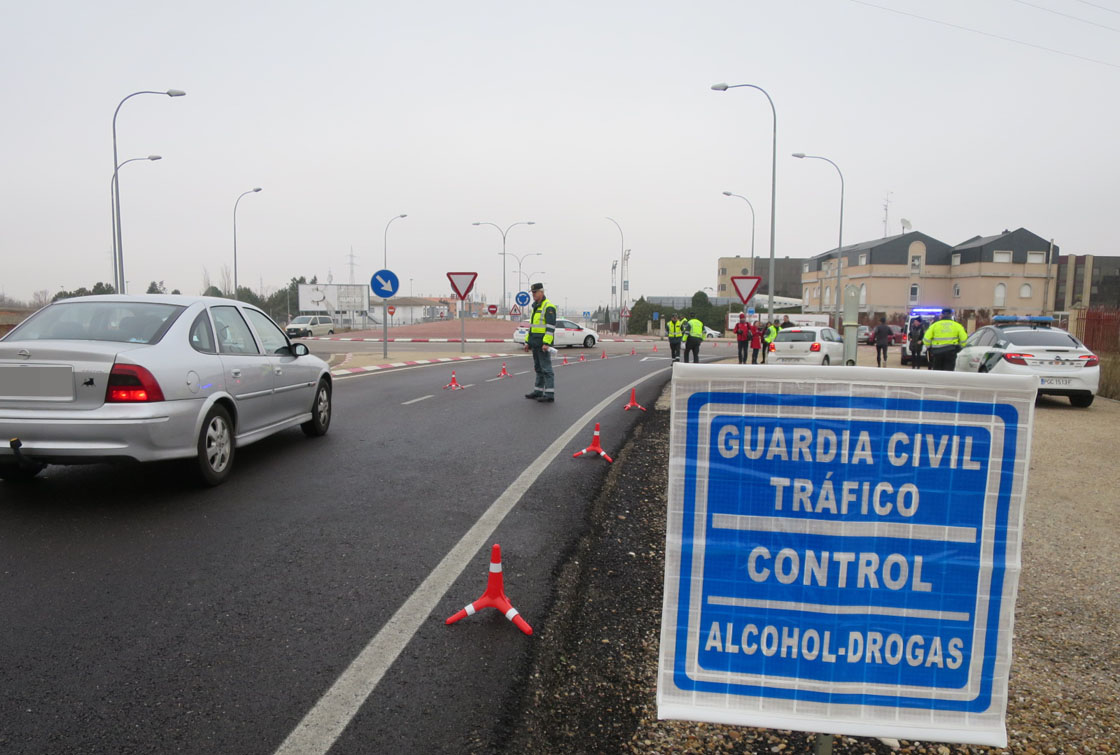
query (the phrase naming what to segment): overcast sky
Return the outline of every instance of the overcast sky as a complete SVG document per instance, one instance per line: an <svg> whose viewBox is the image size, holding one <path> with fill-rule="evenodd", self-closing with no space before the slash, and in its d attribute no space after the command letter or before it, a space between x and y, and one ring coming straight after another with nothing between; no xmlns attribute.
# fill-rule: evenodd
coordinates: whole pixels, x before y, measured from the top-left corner
<svg viewBox="0 0 1120 755"><path fill-rule="evenodd" d="M509 231L508 252L528 256L522 270L543 281L552 300L575 311L608 301L611 264L622 248L617 219L631 254L631 295L686 295L715 283L717 257L751 253L751 210L724 189L749 197L756 211L755 254L769 256L772 117L765 96L749 87L714 93L712 83L754 83L769 91L778 112L776 256L807 257L837 245L839 191L837 171L821 160L794 160L793 151L826 156L839 164L846 180L844 242L853 243L900 232L900 220L949 244L1022 226L1057 243L1064 253L1113 255L1118 190L1117 84L1120 80L1120 0L874 0L881 8L853 0L474 2L47 2L7 3L0 32L0 156L0 292L19 299L111 280L112 114L121 98L137 90L183 89L187 97L137 96L125 103L117 120L119 160L159 153L161 162L134 162L121 169L123 247L130 292L143 292L152 279L194 294L233 265L233 207L239 193L260 186L237 210L239 283L271 291L298 275L345 282L365 282L382 266L386 222L404 212L388 231L388 266L418 295L447 294L446 271L478 271L477 290L496 302L503 286L499 231L470 223L536 221ZM506 291L517 292L517 262L510 260Z"/></svg>

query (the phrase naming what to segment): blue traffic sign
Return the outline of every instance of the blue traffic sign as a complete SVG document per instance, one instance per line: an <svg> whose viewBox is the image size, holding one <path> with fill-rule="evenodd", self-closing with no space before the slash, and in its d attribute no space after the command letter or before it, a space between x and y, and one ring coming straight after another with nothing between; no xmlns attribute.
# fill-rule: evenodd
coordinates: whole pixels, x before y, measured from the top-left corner
<svg viewBox="0 0 1120 755"><path fill-rule="evenodd" d="M583 317L586 318L590 318L591 316L591 312L589 311L583 311Z"/></svg>
<svg viewBox="0 0 1120 755"><path fill-rule="evenodd" d="M652 320L654 321L658 321L659 319L659 312L653 312L652 315Z"/></svg>
<svg viewBox="0 0 1120 755"><path fill-rule="evenodd" d="M530 294L524 291L522 291L517 293L515 300L517 304L523 307L529 304L531 298Z"/></svg>
<svg viewBox="0 0 1120 755"><path fill-rule="evenodd" d="M752 315L756 313L754 307L749 307L747 310L747 314Z"/></svg>
<svg viewBox="0 0 1120 755"><path fill-rule="evenodd" d="M1005 740L1004 719L1026 468L1034 385L1021 382L982 385L959 375L898 388L870 381L877 373L854 367L842 387L810 368L791 368L786 380L748 376L732 387L728 369L699 368L674 376L674 426L682 428L681 445L672 451L684 477L677 491L670 490L669 564L680 564L667 576L664 627L670 627L657 696L664 716L762 725L805 704L808 731L833 731L844 710L860 710L861 726L838 731L896 736L905 730L899 710L924 711L926 725L945 730L945 741L983 743ZM704 704L735 710L734 720L697 714ZM976 731L958 730L964 713L986 720ZM717 376L727 388L710 389Z"/></svg>
<svg viewBox="0 0 1120 755"><path fill-rule="evenodd" d="M384 299L394 296L399 291L399 281L397 275L385 268L374 273L371 277L370 284L372 292L377 296Z"/></svg>

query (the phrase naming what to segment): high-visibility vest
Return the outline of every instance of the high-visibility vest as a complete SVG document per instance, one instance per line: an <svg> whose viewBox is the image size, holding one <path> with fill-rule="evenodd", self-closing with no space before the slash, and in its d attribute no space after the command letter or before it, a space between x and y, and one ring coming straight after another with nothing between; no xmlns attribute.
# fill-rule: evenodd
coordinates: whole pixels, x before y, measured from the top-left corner
<svg viewBox="0 0 1120 755"><path fill-rule="evenodd" d="M703 341L705 337L703 322L697 318L694 318L688 321L689 333L689 337L696 338Z"/></svg>
<svg viewBox="0 0 1120 755"><path fill-rule="evenodd" d="M776 337L778 330L772 323L767 328L764 338L764 341L768 344L772 342Z"/></svg>
<svg viewBox="0 0 1120 755"><path fill-rule="evenodd" d="M535 335L543 335L543 343L546 345L551 345L554 339L555 323L555 317L556 307L546 298L534 306L531 321L531 325L529 333L530 338ZM546 323L546 312L549 308L553 310L553 324Z"/></svg>
<svg viewBox="0 0 1120 755"><path fill-rule="evenodd" d="M950 319L942 319L936 321L927 329L923 338L924 344L931 348L960 345L967 340L967 333L963 327L955 321Z"/></svg>
<svg viewBox="0 0 1120 755"><path fill-rule="evenodd" d="M682 329L679 321L670 320L667 322L668 334L668 338L681 338L682 334Z"/></svg>

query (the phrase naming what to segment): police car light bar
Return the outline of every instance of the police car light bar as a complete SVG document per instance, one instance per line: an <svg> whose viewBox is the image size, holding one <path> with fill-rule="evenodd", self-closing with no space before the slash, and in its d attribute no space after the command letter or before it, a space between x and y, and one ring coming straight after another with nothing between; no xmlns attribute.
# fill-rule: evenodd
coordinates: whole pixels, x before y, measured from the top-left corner
<svg viewBox="0 0 1120 755"><path fill-rule="evenodd" d="M993 323L1011 323L1034 324L1042 325L1045 324L1053 324L1054 318L1050 316L1026 316L1004 315L997 315L992 318Z"/></svg>
<svg viewBox="0 0 1120 755"><path fill-rule="evenodd" d="M912 308L910 314L910 318L929 316L938 316L942 313L942 308L936 307L927 307L925 308Z"/></svg>

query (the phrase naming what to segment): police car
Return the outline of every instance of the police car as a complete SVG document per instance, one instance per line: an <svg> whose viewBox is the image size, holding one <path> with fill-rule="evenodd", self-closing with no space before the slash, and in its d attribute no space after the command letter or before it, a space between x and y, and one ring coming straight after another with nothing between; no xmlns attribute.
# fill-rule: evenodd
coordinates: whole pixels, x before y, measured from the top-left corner
<svg viewBox="0 0 1120 755"><path fill-rule="evenodd" d="M593 348L599 340L599 336L597 332L566 319L558 318L556 322L556 329L554 335L554 347L569 347L582 346L586 348ZM531 323L523 320L513 334L513 343L526 343Z"/></svg>
<svg viewBox="0 0 1120 755"><path fill-rule="evenodd" d="M992 324L979 329L970 336L956 358L956 371L1036 375L1039 381L1038 394L1066 396L1074 407L1090 407L1099 387L1100 373L1099 358L1074 336L1066 331L1052 326L1053 317L1033 317L995 316Z"/></svg>

